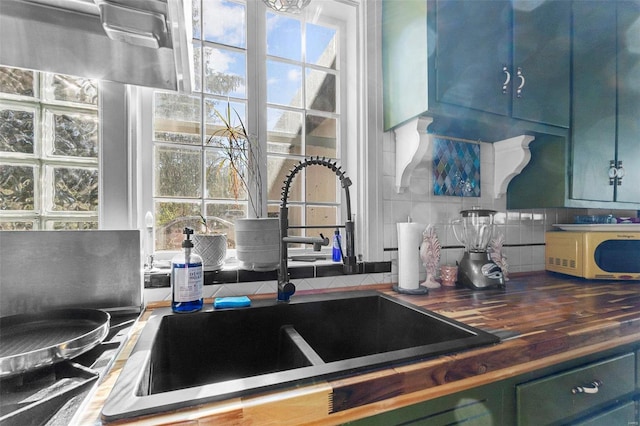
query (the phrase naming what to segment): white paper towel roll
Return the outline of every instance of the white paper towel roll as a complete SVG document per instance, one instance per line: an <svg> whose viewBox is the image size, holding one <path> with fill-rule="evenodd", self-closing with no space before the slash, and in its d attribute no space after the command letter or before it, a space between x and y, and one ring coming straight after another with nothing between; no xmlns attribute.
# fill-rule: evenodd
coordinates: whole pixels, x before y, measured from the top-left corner
<svg viewBox="0 0 640 426"><path fill-rule="evenodd" d="M419 248L422 241L422 233L425 228L425 224L407 222L409 223L397 223L398 243L398 287L405 289L418 289L420 284L419 279L419 269L420 263Z"/></svg>

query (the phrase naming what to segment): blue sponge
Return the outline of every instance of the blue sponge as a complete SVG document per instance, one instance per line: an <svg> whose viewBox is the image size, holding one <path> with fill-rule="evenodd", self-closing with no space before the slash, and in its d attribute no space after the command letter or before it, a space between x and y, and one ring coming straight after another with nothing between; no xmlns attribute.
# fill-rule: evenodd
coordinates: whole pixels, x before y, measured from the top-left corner
<svg viewBox="0 0 640 426"><path fill-rule="evenodd" d="M242 307L246 307L251 305L250 299L246 296L241 296L239 297L219 297L214 299L213 305L215 309L232 308Z"/></svg>

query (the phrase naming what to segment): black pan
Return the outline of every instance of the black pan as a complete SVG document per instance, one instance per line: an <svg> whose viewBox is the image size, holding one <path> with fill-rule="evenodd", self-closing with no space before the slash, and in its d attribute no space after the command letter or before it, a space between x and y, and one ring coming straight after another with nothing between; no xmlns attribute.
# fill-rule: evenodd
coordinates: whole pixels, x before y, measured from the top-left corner
<svg viewBox="0 0 640 426"><path fill-rule="evenodd" d="M15 315L0 318L0 377L11 376L75 357L91 349L101 343L107 335L109 330L110 316L107 312L91 309L59 309L40 313Z"/></svg>

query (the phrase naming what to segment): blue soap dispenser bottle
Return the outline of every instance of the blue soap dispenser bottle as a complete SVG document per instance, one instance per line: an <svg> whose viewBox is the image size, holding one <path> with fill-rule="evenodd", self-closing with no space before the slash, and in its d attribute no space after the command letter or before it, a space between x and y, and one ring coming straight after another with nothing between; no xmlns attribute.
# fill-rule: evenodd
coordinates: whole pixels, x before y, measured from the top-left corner
<svg viewBox="0 0 640 426"><path fill-rule="evenodd" d="M335 262L340 262L342 259L341 237L341 236L338 229L334 230L334 235L332 251L332 260Z"/></svg>
<svg viewBox="0 0 640 426"><path fill-rule="evenodd" d="M183 252L173 257L171 264L171 272L172 308L173 312L179 313L192 312L201 310L203 306L203 274L202 259L197 253L193 252L193 243L190 238L194 231L190 228L186 227L183 231L185 235L185 239L182 243Z"/></svg>

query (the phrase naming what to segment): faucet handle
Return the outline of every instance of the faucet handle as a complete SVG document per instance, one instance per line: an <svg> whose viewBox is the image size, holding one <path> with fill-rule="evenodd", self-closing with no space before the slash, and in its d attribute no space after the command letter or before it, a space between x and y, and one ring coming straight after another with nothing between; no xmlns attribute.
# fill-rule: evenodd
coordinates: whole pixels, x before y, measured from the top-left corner
<svg viewBox="0 0 640 426"><path fill-rule="evenodd" d="M283 283L281 287L279 286L277 298L278 301L283 302L288 302L291 296L295 293L296 289L296 288L294 284L290 282L285 282L287 283Z"/></svg>
<svg viewBox="0 0 640 426"><path fill-rule="evenodd" d="M320 251L322 246L326 246L329 245L329 239L325 237L324 236L321 232L319 235L322 240L322 242L314 242L313 245L313 250L316 251Z"/></svg>

